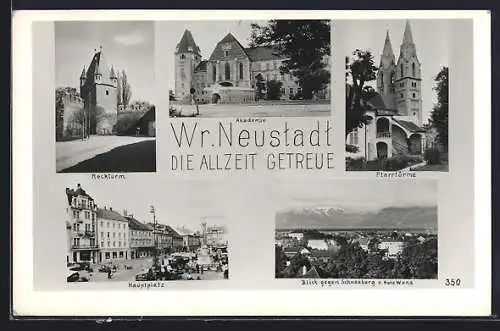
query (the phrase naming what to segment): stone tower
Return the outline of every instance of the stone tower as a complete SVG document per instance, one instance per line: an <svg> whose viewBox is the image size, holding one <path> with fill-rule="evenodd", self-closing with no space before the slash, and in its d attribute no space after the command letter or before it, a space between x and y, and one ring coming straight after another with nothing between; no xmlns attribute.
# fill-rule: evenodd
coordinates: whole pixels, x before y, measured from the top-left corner
<svg viewBox="0 0 500 331"><path fill-rule="evenodd" d="M191 33L189 30L185 30L180 42L176 45L175 60L175 95L178 100L189 100L190 96L190 90L193 85L194 70L201 61L201 56L199 47L197 46Z"/></svg>
<svg viewBox="0 0 500 331"><path fill-rule="evenodd" d="M117 120L117 88L118 80L113 67L109 67L107 63L101 46L100 49L96 50L89 67L85 74L85 67L80 77L80 90L84 103L86 114L89 118L88 125L90 134L112 134L114 126Z"/></svg>
<svg viewBox="0 0 500 331"><path fill-rule="evenodd" d="M396 98L394 82L395 78L395 72L396 64L391 42L389 37L389 33L387 30L385 41L378 72L377 73L377 89L383 100L385 105L389 109L396 109Z"/></svg>
<svg viewBox="0 0 500 331"><path fill-rule="evenodd" d="M411 121L420 126L422 125L422 110L421 87L421 65L417 57L416 47L413 41L409 20L406 24L402 43L400 47L400 52L396 67L396 103L399 115L407 117Z"/></svg>

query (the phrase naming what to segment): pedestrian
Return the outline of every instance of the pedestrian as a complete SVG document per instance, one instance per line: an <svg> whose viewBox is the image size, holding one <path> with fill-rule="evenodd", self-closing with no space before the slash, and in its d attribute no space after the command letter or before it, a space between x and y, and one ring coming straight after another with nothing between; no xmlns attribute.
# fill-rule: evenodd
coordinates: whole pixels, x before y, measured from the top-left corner
<svg viewBox="0 0 500 331"><path fill-rule="evenodd" d="M108 279L111 279L112 277L112 272L110 268L108 270Z"/></svg>

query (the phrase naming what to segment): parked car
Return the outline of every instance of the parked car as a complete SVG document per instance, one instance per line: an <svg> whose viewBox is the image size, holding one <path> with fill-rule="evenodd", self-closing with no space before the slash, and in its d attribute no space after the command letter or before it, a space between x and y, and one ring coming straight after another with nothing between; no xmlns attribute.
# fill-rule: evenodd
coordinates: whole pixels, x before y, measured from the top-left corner
<svg viewBox="0 0 500 331"><path fill-rule="evenodd" d="M67 277L67 282L77 282L80 278L80 276L78 272L74 272L70 273Z"/></svg>
<svg viewBox="0 0 500 331"><path fill-rule="evenodd" d="M145 281L149 280L151 272L147 269L142 269L140 273L135 276L135 280L138 281Z"/></svg>

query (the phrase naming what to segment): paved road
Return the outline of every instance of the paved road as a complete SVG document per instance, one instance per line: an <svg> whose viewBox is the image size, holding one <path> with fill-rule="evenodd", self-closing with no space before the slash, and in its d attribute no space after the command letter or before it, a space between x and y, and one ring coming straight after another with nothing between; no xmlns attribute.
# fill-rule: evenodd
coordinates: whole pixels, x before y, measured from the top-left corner
<svg viewBox="0 0 500 331"><path fill-rule="evenodd" d="M78 140L59 142L56 143L56 171L58 172L75 165L81 162L92 158L99 154L105 153L117 147L154 139L154 137L139 137L117 136L92 136L87 141Z"/></svg>
<svg viewBox="0 0 500 331"><path fill-rule="evenodd" d="M330 104L286 104L272 105L246 104L242 105L236 104L205 104L199 106L200 113L199 117L211 118L232 117L294 117L317 116L330 116L331 107ZM194 105L182 105L182 113L186 115L197 112Z"/></svg>

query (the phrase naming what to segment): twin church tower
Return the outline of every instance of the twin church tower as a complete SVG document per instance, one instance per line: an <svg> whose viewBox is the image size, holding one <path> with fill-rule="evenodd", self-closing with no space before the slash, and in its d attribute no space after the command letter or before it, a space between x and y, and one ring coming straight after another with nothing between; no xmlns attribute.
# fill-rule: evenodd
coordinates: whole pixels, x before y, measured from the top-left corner
<svg viewBox="0 0 500 331"><path fill-rule="evenodd" d="M404 32L403 40L400 49L399 57L396 63L388 31L387 33L377 76L377 89L382 98L387 109L393 109L397 110L399 116L403 116L418 126L422 126L422 109L421 86L421 65L418 59L415 44L413 40L411 29L409 22L407 20Z"/></svg>

